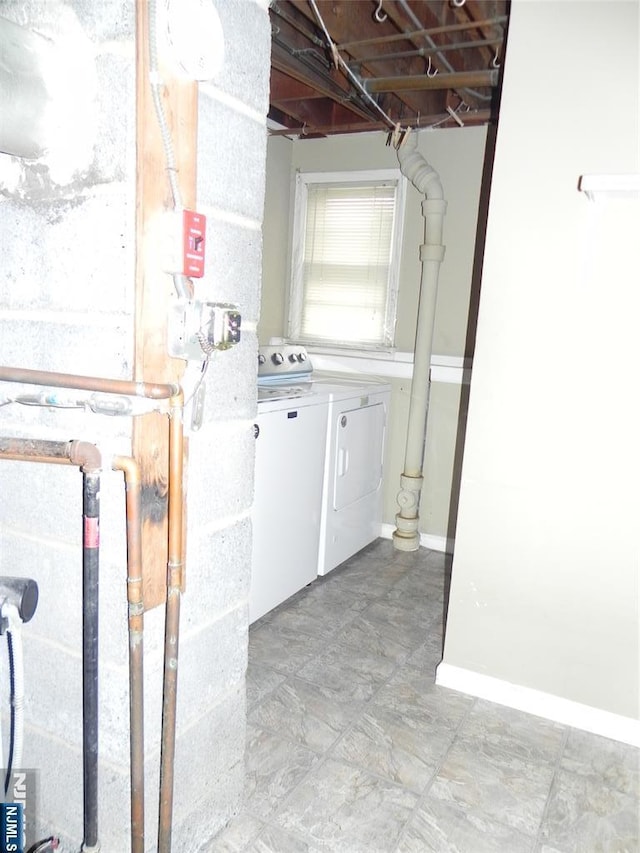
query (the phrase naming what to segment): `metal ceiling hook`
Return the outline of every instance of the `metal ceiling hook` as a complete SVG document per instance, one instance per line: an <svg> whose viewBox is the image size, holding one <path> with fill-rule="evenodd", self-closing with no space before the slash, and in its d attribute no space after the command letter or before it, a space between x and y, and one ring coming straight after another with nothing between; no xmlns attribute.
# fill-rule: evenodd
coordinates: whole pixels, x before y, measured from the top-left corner
<svg viewBox="0 0 640 853"><path fill-rule="evenodd" d="M432 59L430 54L428 60L428 66L426 72L426 76L430 78L435 77L438 73L438 68L432 68Z"/></svg>
<svg viewBox="0 0 640 853"><path fill-rule="evenodd" d="M378 5L374 13L374 17L376 21L381 23L387 20L387 14L382 11L382 6L383 0L379 0Z"/></svg>

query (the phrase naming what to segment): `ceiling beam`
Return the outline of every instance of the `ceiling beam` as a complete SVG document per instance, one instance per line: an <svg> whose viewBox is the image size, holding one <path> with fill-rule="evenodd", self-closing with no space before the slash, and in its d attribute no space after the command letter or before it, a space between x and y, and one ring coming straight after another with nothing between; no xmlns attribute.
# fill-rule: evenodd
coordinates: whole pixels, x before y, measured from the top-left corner
<svg viewBox="0 0 640 853"><path fill-rule="evenodd" d="M387 0L384 11L390 13L389 22L379 23L374 19L375 3L371 0L343 0L339 3L332 0L318 0L318 6L325 25L334 43L345 43L358 38L365 38L389 30L397 33L398 25L392 21L392 4ZM389 97L377 102L392 120L406 122L419 115L440 114L446 103L439 90L430 90L407 89L401 92L388 92ZM422 75L426 68L425 58L417 55L412 58L408 58L400 70L395 61L382 58L370 67L364 61L360 65L359 79L379 76L385 77L402 72L407 75ZM306 1L298 7L314 19L311 8ZM346 54L342 58L349 64L358 60L358 56ZM384 52L384 47L374 48L369 53L379 54ZM373 121L379 120L379 112L371 110ZM415 45L405 36L407 48ZM430 15L428 22L438 23L437 19Z"/></svg>
<svg viewBox="0 0 640 853"><path fill-rule="evenodd" d="M400 51L393 53L366 56L353 60L348 63L351 66L374 62L375 63L386 60L394 60L418 56L423 57L449 51L454 51L468 49L478 49L487 45L500 46L503 41L502 37L497 39L491 39L461 42L441 45L431 48L422 47L407 51Z"/></svg>
<svg viewBox="0 0 640 853"><path fill-rule="evenodd" d="M349 50L354 47L361 47L398 41L407 40L411 37L447 33L504 23L508 20L508 16L499 16L499 17L477 21L470 21L463 23L425 29L416 30L409 32L405 32L368 39L342 43L337 46L339 50Z"/></svg>
<svg viewBox="0 0 640 853"><path fill-rule="evenodd" d="M350 98L349 91L342 88L331 78L323 83L319 76L303 66L299 62L293 65L291 55L284 49L279 46L274 42L272 46L271 63L274 68L297 81L319 92L321 96L328 98L340 104L362 118L370 118L370 113L354 104ZM277 100L277 93L273 92L272 97Z"/></svg>
<svg viewBox="0 0 640 853"><path fill-rule="evenodd" d="M440 73L435 76L419 75L367 78L362 81L367 91L372 93L405 91L410 90L423 90L456 89L468 87L497 87L499 78L499 70L481 70L469 72Z"/></svg>
<svg viewBox="0 0 640 853"><path fill-rule="evenodd" d="M384 121L378 122L353 122L340 125L333 124L324 126L311 126L307 125L273 130L269 130L269 136L289 136L294 135L303 138L309 135L328 135L334 133L342 133L363 132L383 130L391 130ZM447 123L458 124L449 113L445 113L422 118L411 122L412 129L428 128L436 125L443 126ZM467 112L462 112L458 115L464 126L471 126L479 124L485 124L493 118L490 110L471 110Z"/></svg>

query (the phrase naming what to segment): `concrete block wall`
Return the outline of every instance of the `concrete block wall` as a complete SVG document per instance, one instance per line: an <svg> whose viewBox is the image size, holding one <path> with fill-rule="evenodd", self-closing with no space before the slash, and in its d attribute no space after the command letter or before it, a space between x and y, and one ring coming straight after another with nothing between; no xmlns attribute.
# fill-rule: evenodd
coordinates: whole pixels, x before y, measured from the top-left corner
<svg viewBox="0 0 640 853"><path fill-rule="evenodd" d="M259 311L270 38L266 0L214 0L223 27L225 58L217 79L199 85L197 208L208 216L208 249L205 278L197 282L197 298L239 304L243 319L242 343L233 350L214 356L207 373L204 424L189 436L186 591L182 606L173 848L176 853L199 851L240 807L244 775L245 683L251 541L250 510L253 496L256 330ZM47 0L0 0L0 14L23 26L32 27L76 52L85 87L92 86L92 100L60 129L52 155L31 163L0 154L0 364L126 378L132 374L135 240L135 0ZM0 460L0 574L34 576L40 587L40 608L25 630L26 727L24 765L40 770L39 827L42 835L59 834L65 851L78 851L82 835L81 708L81 475L76 468ZM122 475L108 470L112 454L130 452L131 419L97 416L79 409L45 409L9 404L0 406L0 434L63 440L78 438L99 444L106 460L101 489L100 835L104 851L124 851L129 847L128 712L124 498ZM147 849L155 849L162 676L163 607L145 614ZM0 383L0 399L35 389ZM0 706L9 707L7 673L0 670ZM197 379L199 365L190 365L184 381L187 395ZM80 138L65 161L65 134Z"/></svg>

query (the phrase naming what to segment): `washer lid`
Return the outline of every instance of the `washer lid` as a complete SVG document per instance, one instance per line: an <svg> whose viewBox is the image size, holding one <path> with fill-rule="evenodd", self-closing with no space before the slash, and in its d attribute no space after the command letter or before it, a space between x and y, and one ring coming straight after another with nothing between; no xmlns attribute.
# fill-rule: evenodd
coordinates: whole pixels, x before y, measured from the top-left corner
<svg viewBox="0 0 640 853"><path fill-rule="evenodd" d="M312 377L312 383L318 393L327 393L332 401L343 400L383 393L391 393L391 384L369 377L350 375L344 375L322 374L315 372Z"/></svg>

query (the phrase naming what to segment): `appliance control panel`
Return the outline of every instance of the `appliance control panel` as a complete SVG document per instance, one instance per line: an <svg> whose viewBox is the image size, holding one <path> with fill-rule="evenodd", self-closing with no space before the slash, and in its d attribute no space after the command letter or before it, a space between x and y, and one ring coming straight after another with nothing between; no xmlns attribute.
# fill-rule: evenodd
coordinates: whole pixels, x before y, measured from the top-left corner
<svg viewBox="0 0 640 853"><path fill-rule="evenodd" d="M312 374L312 365L307 352L303 346L295 344L279 344L260 347L258 355L258 377L281 377L294 376L298 377L303 374Z"/></svg>

